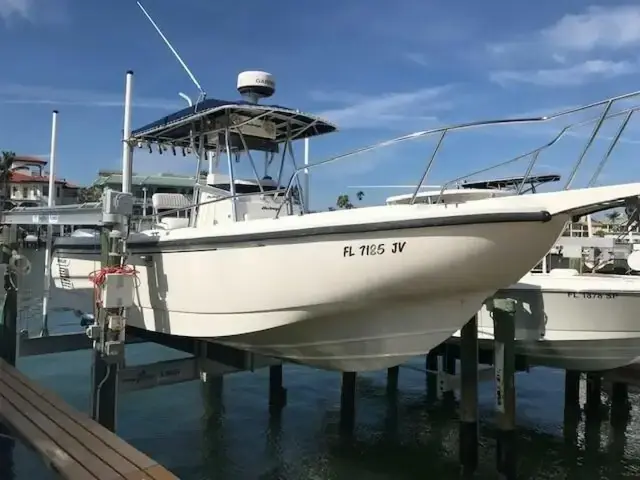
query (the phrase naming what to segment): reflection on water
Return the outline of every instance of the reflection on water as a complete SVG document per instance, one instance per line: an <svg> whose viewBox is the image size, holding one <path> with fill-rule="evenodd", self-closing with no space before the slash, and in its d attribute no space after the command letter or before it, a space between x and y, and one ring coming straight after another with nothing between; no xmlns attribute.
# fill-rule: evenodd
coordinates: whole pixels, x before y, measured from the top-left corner
<svg viewBox="0 0 640 480"><path fill-rule="evenodd" d="M129 442L172 470L183 480L209 479L314 480L336 479L397 480L422 478L459 479L458 450L458 428L454 410L445 408L428 399L424 374L412 369L401 369L399 391L395 399L387 397L385 372L358 376L357 425L351 435L345 435L339 429L340 375L291 365L284 368L285 385L288 389L288 406L278 415L270 416L268 412L268 371L227 376L223 383L214 379L205 384L194 382L120 395L118 431ZM640 478L640 402L637 394L629 394L632 408L630 424L615 429L605 420L593 424L571 415L564 419L564 375L562 371L541 368L517 375L519 472L522 478L549 479L599 479ZM73 352L21 359L19 365L29 375L60 394L73 405L87 411L89 404L90 352ZM493 423L493 389L490 381L480 387L480 411L481 427L478 478L495 479L495 435ZM16 480L56 478L23 445L17 444L12 454L7 448L6 438L0 435L0 480L11 480L7 471L13 458ZM156 345L134 345L126 347L128 364L144 363L181 356ZM75 327L76 319L61 315L53 318L52 332ZM29 304L29 310L39 317L39 308L35 300ZM30 322L29 330L38 331L39 323ZM416 359L413 365L422 368L425 359Z"/></svg>

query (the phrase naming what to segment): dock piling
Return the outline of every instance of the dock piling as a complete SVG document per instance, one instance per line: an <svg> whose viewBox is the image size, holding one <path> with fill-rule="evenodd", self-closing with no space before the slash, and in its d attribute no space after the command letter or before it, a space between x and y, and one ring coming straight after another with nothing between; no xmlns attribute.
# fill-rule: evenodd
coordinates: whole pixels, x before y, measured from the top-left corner
<svg viewBox="0 0 640 480"><path fill-rule="evenodd" d="M399 366L394 366L387 369L387 394L389 397L393 396L397 393L399 378Z"/></svg>
<svg viewBox="0 0 640 480"><path fill-rule="evenodd" d="M340 413L340 426L343 431L351 432L353 430L355 423L355 403L356 381L357 376L356 372L343 372L342 375L341 396Z"/></svg>
<svg viewBox="0 0 640 480"><path fill-rule="evenodd" d="M460 362L461 376L459 454L463 477L466 478L471 477L477 468L478 460L478 353L477 314L461 329L461 355Z"/></svg>
<svg viewBox="0 0 640 480"><path fill-rule="evenodd" d="M0 315L0 357L12 366L16 365L17 347L17 275L7 266L4 276L4 284L5 296ZM15 445L11 430L4 424L0 422L0 478L10 480L15 478L14 471L13 453ZM2 240L1 263L6 265L9 261L10 253L16 245L12 243L12 236L17 236L16 226L4 226Z"/></svg>
<svg viewBox="0 0 640 480"><path fill-rule="evenodd" d="M515 385L515 317L516 305L514 299L496 299L491 300L493 304L492 313L494 324L494 341L496 397L497 423L497 470L500 478L507 480L512 480L516 478L516 449L515 418L516 408Z"/></svg>
<svg viewBox="0 0 640 480"><path fill-rule="evenodd" d="M96 318L100 336L94 344L92 376L92 387L91 404L92 418L112 432L116 431L118 386L118 371L124 355L109 355L105 347L110 336L118 333L110 331L109 324L110 312L104 308L99 308ZM116 266L120 264L122 256L116 254L120 246L120 239L109 227L103 227L100 234L101 248L101 259L102 267Z"/></svg>
<svg viewBox="0 0 640 480"><path fill-rule="evenodd" d="M611 405L610 422L612 426L621 426L626 425L629 419L630 407L628 397L628 385L620 382L614 382L611 387Z"/></svg>
<svg viewBox="0 0 640 480"><path fill-rule="evenodd" d="M4 278L4 288L5 294L0 315L0 357L12 366L16 365L17 349L18 327L17 323L18 307L18 291L17 287L18 283L17 273L13 268L9 266L14 252L18 249L17 240L17 226L13 225L3 227L0 246L2 250L0 254L2 258L0 264L5 265Z"/></svg>
<svg viewBox="0 0 640 480"><path fill-rule="evenodd" d="M287 403L287 389L283 387L283 366L281 365L274 365L269 367L269 407L270 413L277 413L285 407Z"/></svg>
<svg viewBox="0 0 640 480"><path fill-rule="evenodd" d="M589 420L594 420L599 418L601 413L602 405L601 392L602 394L602 379L601 374L597 372L587 373L586 378L586 398L585 413Z"/></svg>
<svg viewBox="0 0 640 480"><path fill-rule="evenodd" d="M565 417L572 416L578 416L580 412L580 401L579 397L580 391L580 383L581 373L576 371L568 370L565 372L564 413Z"/></svg>
<svg viewBox="0 0 640 480"><path fill-rule="evenodd" d="M438 369L438 358L436 350L432 350L427 354L426 359L426 370L427 372L426 376L427 396L428 401L433 401L437 398L438 394L438 384L439 376L431 372L436 372Z"/></svg>

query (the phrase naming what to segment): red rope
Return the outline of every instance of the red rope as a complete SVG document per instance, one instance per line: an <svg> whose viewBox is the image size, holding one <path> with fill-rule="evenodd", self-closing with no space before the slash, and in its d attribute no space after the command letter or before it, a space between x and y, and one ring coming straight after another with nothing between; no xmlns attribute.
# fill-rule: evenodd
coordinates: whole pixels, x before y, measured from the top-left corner
<svg viewBox="0 0 640 480"><path fill-rule="evenodd" d="M101 269L91 272L88 277L90 281L94 284L94 295L96 303L100 305L100 300L99 289L104 283L108 274L116 274L137 276L137 270L133 267L129 265L118 265L103 267Z"/></svg>

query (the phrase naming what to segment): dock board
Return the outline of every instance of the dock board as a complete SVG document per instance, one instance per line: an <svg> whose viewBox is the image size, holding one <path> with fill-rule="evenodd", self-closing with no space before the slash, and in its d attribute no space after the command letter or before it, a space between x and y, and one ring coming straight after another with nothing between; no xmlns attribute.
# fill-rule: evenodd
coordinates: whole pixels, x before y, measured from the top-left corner
<svg viewBox="0 0 640 480"><path fill-rule="evenodd" d="M0 359L0 417L6 425L42 456L46 463L63 478L70 480L123 480L179 480L176 476L108 430L92 420L89 416L74 409L53 393L41 387L6 362Z"/></svg>

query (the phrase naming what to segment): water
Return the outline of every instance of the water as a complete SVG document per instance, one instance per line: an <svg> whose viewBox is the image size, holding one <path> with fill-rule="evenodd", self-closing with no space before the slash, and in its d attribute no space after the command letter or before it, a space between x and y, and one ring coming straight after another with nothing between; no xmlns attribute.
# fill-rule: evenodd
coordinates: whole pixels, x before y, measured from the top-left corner
<svg viewBox="0 0 640 480"><path fill-rule="evenodd" d="M340 375L299 366L285 366L284 384L288 389L288 404L280 416L270 417L267 406L268 370L230 375L224 379L222 406L217 405L210 388L194 382L123 394L119 400L118 432L122 437L185 480L224 479L299 480L397 480L422 478L459 479L458 448L458 427L455 409L427 399L425 374L410 368L401 368L399 390L395 403L386 396L386 372L358 376L357 420L354 432L350 436L339 431ZM564 374L560 371L539 368L517 375L518 472L521 478L552 479L599 479L640 478L640 394L630 393L632 406L631 420L625 429L613 430L606 420L596 425L565 425L563 420ZM85 411L89 409L90 351L22 358L18 366L28 375L59 394L74 406ZM480 464L476 478L495 479L495 439L492 381L480 386ZM56 478L29 449L18 443L13 452L14 480L51 479ZM182 356L158 345L127 346L128 364L144 363ZM75 319L60 315L53 318L53 331L75 329ZM39 311L37 304L22 302L32 316ZM408 365L418 368L424 367L424 358L419 358ZM30 330L37 331L38 324L30 321ZM5 452L0 451L0 466L4 464ZM0 473L1 480L11 479L6 473Z"/></svg>

